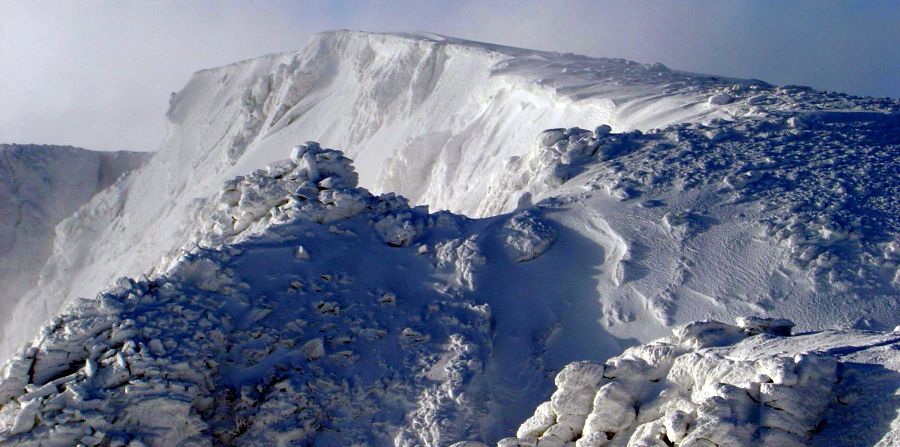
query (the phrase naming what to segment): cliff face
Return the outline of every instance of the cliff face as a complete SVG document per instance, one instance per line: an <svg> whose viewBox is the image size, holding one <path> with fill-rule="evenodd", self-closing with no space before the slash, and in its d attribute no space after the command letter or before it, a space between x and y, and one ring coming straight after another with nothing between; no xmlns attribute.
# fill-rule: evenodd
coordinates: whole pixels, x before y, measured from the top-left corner
<svg viewBox="0 0 900 447"><path fill-rule="evenodd" d="M9 315L14 305L25 292L36 286L41 269L51 255L54 244L56 225L87 203L97 194L112 184L125 174L139 167L149 159L151 154L134 152L101 152L66 146L0 144L0 315ZM0 331L6 321L0 318Z"/></svg>

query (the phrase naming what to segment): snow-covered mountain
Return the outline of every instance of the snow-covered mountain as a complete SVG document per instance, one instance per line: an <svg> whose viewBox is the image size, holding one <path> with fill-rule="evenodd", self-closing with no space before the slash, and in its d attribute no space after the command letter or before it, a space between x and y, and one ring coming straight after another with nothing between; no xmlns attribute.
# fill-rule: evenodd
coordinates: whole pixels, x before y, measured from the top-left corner
<svg viewBox="0 0 900 447"><path fill-rule="evenodd" d="M443 446L456 441L493 442L511 435L553 391L553 376L574 360L604 361L635 345L622 359L663 350L614 393L609 408L636 400L658 400L659 408L605 431L589 427L589 414L606 409L602 367L571 391L578 412L543 405L511 445L561 445L580 437L579 445L657 445L700 439L699 423L742 425L748 413L725 414L703 403L721 393L727 407L737 386L759 401L761 385L782 379L704 373L742 367L709 361L686 380L670 378L682 356L782 363L794 355L801 374L807 357L824 356L836 369L797 383L814 391L818 410L800 425L753 422L732 439L752 444L768 436L821 444L897 438L889 415L857 437L818 437L859 407L834 405L855 382L852 353L863 349L880 385L855 391L866 405L897 382L896 336L884 332L900 324L900 180L900 102L677 72L655 65L517 49L430 35L383 35L343 31L317 35L301 52L268 56L198 73L171 101L168 136L150 162L105 190L62 224L38 284L10 312L0 354L8 356L50 319L29 347L15 355L0 383L0 438L12 442L199 444L354 443ZM659 342L679 325L704 318L731 321L744 315L790 318L801 332L832 328L794 345L775 320L745 319L739 328L717 323L694 324ZM343 154L309 143L289 149L310 138L347 151ZM741 350L756 343L767 346L752 355ZM454 211L433 213L413 203ZM688 340L722 335L710 344ZM686 395L701 380L704 391Z"/></svg>
<svg viewBox="0 0 900 447"><path fill-rule="evenodd" d="M90 296L119 276L140 274L187 240L196 210L228 179L282 158L285 148L310 139L345 150L357 163L362 185L377 192L390 190L437 209L449 209L475 217L513 210L517 192L506 190L537 175L520 167L518 180L508 178L511 158L527 156L539 134L547 128L580 126L590 129L607 122L614 131L646 130L675 123L739 118L749 120L781 112L842 109L889 112L897 109L897 100L860 98L793 87L772 87L757 81L744 81L670 71L659 65L523 50L437 36L390 35L340 31L317 35L298 53L272 55L200 72L171 101L168 136L152 161L135 175L94 200L82 217L66 222L56 253L48 262L43 281L8 318L18 324L8 329L0 345L2 358L30 337L30 331L55 313L63 302L78 296ZM610 231L590 230L587 236L603 245L616 241L615 236L595 236ZM535 180L530 187L532 191L553 189ZM634 244L630 252L635 255L642 245ZM663 335L666 329L658 327L653 335Z"/></svg>
<svg viewBox="0 0 900 447"><path fill-rule="evenodd" d="M44 327L39 337L8 364L0 380L0 442L24 445L430 445L484 446L483 442L501 439L501 446L579 445L761 445L893 445L900 435L894 400L884 397L900 387L900 334L844 330L790 335L794 323L783 319L739 318L737 327L709 320L677 327L673 336L610 356L633 342L603 333L594 319L603 312L571 286L586 279L567 263L585 242L544 215L562 211L555 207L528 207L507 215L475 220L445 212L431 214L392 194L374 196L356 185L357 176L343 154L309 143L295 148L291 158L228 182L200 214L192 245L148 276L121 279L92 299L80 299ZM560 365L572 357L610 360ZM552 395L548 375L559 370ZM548 397L527 420L527 410ZM878 415L860 421L859 413Z"/></svg>
<svg viewBox="0 0 900 447"><path fill-rule="evenodd" d="M148 159L150 154L135 152L101 152L66 146L0 144L0 315L10 315L13 306L22 295L37 284L39 273L53 250L56 224L70 216L95 195L113 183L124 174L140 166ZM0 318L1 332L8 318Z"/></svg>

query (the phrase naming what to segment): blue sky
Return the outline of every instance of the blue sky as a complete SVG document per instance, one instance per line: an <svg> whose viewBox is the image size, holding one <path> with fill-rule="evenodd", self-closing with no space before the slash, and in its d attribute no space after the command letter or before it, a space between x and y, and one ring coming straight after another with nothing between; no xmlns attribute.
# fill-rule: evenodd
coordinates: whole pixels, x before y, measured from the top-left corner
<svg viewBox="0 0 900 447"><path fill-rule="evenodd" d="M313 32L341 28L374 31L429 31L463 38L517 46L662 63L676 69L727 76L761 79L774 84L798 84L861 95L900 97L900 0L840 1L472 1L205 1L188 2L76 1L57 2L0 0L0 113L0 142L72 144L95 149L155 149L165 133L163 117L170 92L180 89L193 71L267 53L299 49Z"/></svg>

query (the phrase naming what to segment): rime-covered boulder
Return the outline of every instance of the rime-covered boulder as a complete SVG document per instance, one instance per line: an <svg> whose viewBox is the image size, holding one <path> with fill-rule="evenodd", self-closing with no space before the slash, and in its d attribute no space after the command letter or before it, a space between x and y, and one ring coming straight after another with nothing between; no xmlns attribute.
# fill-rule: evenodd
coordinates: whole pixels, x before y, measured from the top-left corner
<svg viewBox="0 0 900 447"><path fill-rule="evenodd" d="M852 389L858 390L858 380L871 380L879 385L870 387L866 396L855 395L853 402L861 407L880 400L879 393L897 385L896 379L884 381L892 372L881 372L871 366L883 362L882 353L900 346L900 337L895 333L848 332L830 331L791 336L789 320L754 317L740 318L736 326L714 321L700 321L678 328L672 336L631 348L601 364L579 362L567 366L556 378L557 388L549 403L538 406L533 416L520 426L516 437L502 440L500 446L533 445L559 445L573 441L577 447L606 446L689 446L712 445L753 446L757 445L802 446L833 442L837 445L854 445L854 433L835 420L859 417L844 396ZM869 438L889 440L896 434L878 432ZM571 425L572 414L588 416L576 419L584 425ZM831 438L842 431L848 434Z"/></svg>

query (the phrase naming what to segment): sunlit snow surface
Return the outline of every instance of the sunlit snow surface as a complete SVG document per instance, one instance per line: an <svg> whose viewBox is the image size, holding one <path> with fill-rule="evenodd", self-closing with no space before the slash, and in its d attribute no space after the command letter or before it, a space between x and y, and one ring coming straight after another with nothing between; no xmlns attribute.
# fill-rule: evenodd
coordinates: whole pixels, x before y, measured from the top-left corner
<svg viewBox="0 0 900 447"><path fill-rule="evenodd" d="M172 97L167 137L151 162L132 177L113 186L91 202L79 218L65 221L39 287L32 290L6 318L12 322L0 343L0 357L6 357L67 300L92 294L121 275L137 276L156 264L160 257L184 244L192 230L194 212L227 180L283 158L285 149L312 138L327 146L340 148L356 161L362 185L376 192L396 192L416 203L477 217L512 211L517 185L531 182L530 191L551 191L554 185L536 185L531 166L516 166L511 157L527 158L537 136L547 128L579 126L588 129L608 123L613 131L648 130L680 122L766 118L776 112L831 110L894 112L899 107L896 100L851 97L796 87L773 87L758 81L746 81L669 71L664 66L519 49L433 36L388 35L343 31L319 34L300 52L266 56L196 73L186 87ZM609 231L590 230L587 237L616 241ZM524 172L510 180L510 169ZM642 246L632 245L633 256Z"/></svg>
<svg viewBox="0 0 900 447"><path fill-rule="evenodd" d="M574 444L578 447L603 446L772 446L787 447L813 445L831 446L896 445L900 441L896 419L898 376L897 350L900 345L900 332L827 331L790 336L789 320L739 319L736 326L705 320L677 328L673 336L629 349L604 363L580 362L568 365L555 379L557 389L517 431L516 438L507 438L498 443L501 447Z"/></svg>
<svg viewBox="0 0 900 447"><path fill-rule="evenodd" d="M6 354L19 346L66 301L74 306L44 327L39 338L15 357L0 385L0 438L12 442L185 444L350 444L447 445L457 441L493 442L511 435L538 407L534 428L520 434L522 445L601 445L702 445L706 432L735 433L725 441L758 446L762 439L829 445L896 443L897 344L888 330L900 323L900 246L898 101L863 98L669 71L662 66L515 49L444 38L338 32L319 35L300 53L268 56L198 73L172 101L169 136L151 162L94 198L79 214L63 222L40 285L18 303L1 346ZM725 333L714 344L694 343L682 328L671 339L626 351L622 358L673 346L636 370L622 391L591 375L570 394L578 411L538 405L556 395L552 378L571 361L603 361L693 320L733 321L744 314L791 318L799 331L834 329L795 337L715 323L693 324L696 333ZM764 358L804 375L807 359L830 366L797 383L817 407L793 422L777 404L778 427L761 419L765 384L780 384L766 367L753 377L727 375L740 362ZM357 186L357 177L347 157L354 158L360 184L374 191L398 192L417 202L468 214L433 213L393 194L375 196ZM637 415L612 427L587 420L592 412L626 415L630 404ZM868 426L853 418L859 411L879 411L880 418ZM705 358L675 380L672 365ZM86 300L120 275L136 277ZM347 154L309 144L291 148L312 137ZM637 411L654 399L653 411Z"/></svg>

